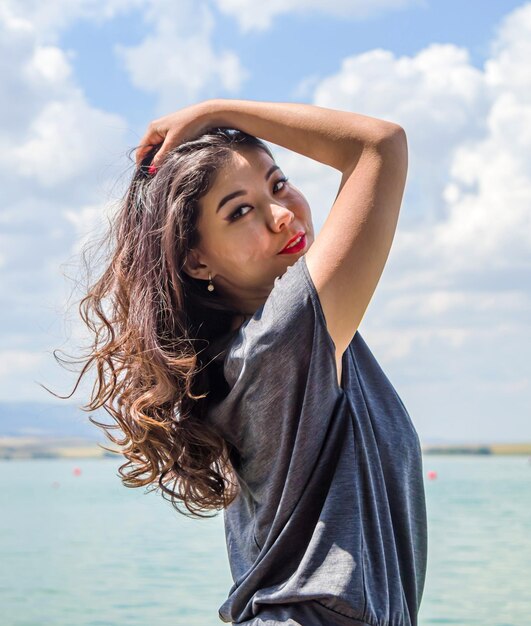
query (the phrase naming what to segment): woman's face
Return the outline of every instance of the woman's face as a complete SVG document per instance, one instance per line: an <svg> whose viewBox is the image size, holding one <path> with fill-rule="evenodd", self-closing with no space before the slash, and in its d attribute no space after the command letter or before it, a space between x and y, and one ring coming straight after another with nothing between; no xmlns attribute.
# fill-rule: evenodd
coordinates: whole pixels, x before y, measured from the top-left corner
<svg viewBox="0 0 531 626"><path fill-rule="evenodd" d="M232 299L248 314L253 314L265 301L273 288L275 278L280 276L304 254L315 240L310 207L301 192L289 182L284 182L285 174L264 150L245 147L232 153L229 163L220 169L209 192L200 199L198 227L201 244L189 253L186 270L193 277L207 280L210 271L215 289ZM293 254L278 254L299 231L305 232L306 242L305 248Z"/></svg>

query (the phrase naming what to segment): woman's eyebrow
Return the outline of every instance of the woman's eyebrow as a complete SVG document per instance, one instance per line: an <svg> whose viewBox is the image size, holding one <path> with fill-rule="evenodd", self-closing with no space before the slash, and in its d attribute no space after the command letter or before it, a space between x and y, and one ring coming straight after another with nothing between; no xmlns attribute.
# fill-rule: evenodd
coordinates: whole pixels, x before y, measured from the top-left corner
<svg viewBox="0 0 531 626"><path fill-rule="evenodd" d="M224 197L220 202L215 212L218 213L219 211L225 203L234 198L248 193L244 190L238 190L233 192L232 192ZM274 172L281 168L275 164L266 172L265 177L266 182Z"/></svg>

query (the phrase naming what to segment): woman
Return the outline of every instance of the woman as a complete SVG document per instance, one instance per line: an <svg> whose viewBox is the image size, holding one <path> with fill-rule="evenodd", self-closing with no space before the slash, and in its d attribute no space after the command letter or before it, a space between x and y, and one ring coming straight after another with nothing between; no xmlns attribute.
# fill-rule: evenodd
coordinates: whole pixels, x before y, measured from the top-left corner
<svg viewBox="0 0 531 626"><path fill-rule="evenodd" d="M88 364L97 363L99 384L88 408L106 407L125 436L118 442L129 461L119 469L128 487L157 483L174 504L180 499L192 513L223 508L228 553L234 584L219 611L221 621L248 625L328 625L415 626L425 580L427 538L420 441L405 406L357 330L384 268L394 236L407 173L407 142L403 129L396 124L362 115L303 104L214 99L202 102L151 122L136 154L138 168L114 224L112 258L106 271L83 301L84 319L98 335ZM338 169L343 174L339 190L322 231L315 238L310 208L302 193L289 181L261 138ZM105 298L112 303L108 314L102 306Z"/></svg>

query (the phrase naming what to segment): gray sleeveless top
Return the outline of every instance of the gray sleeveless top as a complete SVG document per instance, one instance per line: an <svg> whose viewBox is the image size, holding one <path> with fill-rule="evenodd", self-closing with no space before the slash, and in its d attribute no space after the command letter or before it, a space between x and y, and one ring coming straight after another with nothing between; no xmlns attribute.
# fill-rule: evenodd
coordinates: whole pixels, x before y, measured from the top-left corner
<svg viewBox="0 0 531 626"><path fill-rule="evenodd" d="M241 490L235 501L223 511L227 549L234 583L219 611L220 620L250 626L275 625L330 626L334 625L415 626L425 580L427 557L427 524L421 450L418 435L404 404L358 331L343 356L341 387L337 381L334 343L327 329L319 298L303 255L276 280L267 301L233 335L218 359L228 392L210 404L205 417L233 447L232 460Z"/></svg>

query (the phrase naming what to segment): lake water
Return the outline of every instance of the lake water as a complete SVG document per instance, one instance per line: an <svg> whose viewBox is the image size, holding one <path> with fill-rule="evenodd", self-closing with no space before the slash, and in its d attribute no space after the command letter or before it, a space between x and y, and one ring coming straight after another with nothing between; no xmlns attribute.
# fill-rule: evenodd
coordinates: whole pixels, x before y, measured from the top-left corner
<svg viewBox="0 0 531 626"><path fill-rule="evenodd" d="M0 461L0 496L2 506L0 520L0 619L2 626L201 626L223 624L217 613L232 583L225 548L222 515L206 520L190 520L179 514L157 493L123 487L117 475L118 459L37 459ZM424 456L424 472L435 471L438 477L432 481L425 477L429 527L429 555L427 579L419 619L420 626L438 625L525 626L531 625L531 463L526 456Z"/></svg>

